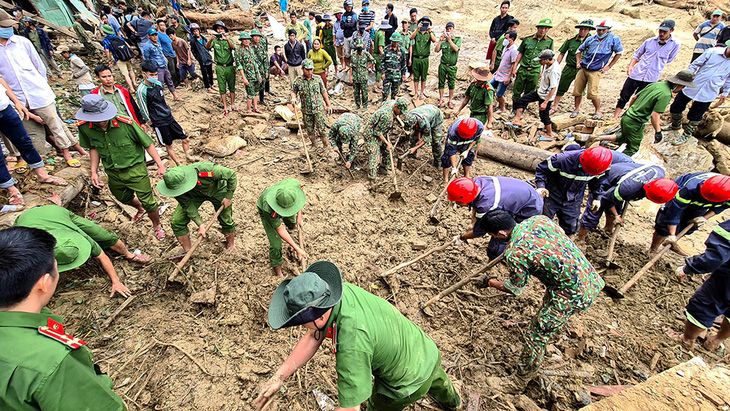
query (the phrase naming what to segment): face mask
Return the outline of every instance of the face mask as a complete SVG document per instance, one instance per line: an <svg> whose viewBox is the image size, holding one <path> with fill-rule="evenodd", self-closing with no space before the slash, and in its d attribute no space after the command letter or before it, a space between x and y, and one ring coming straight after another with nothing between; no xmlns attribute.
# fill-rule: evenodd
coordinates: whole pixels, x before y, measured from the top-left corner
<svg viewBox="0 0 730 411"><path fill-rule="evenodd" d="M7 39L8 39L14 35L14 32L12 27L8 28L0 28L0 38Z"/></svg>
<svg viewBox="0 0 730 411"><path fill-rule="evenodd" d="M503 46L506 47L509 45L509 41L508 39L504 39L503 42Z"/></svg>
<svg viewBox="0 0 730 411"><path fill-rule="evenodd" d="M608 32L607 32L602 35L596 35L598 39L602 39L606 37L608 34Z"/></svg>
<svg viewBox="0 0 730 411"><path fill-rule="evenodd" d="M364 12L368 12L369 10L369 6L364 6L363 9Z"/></svg>
<svg viewBox="0 0 730 411"><path fill-rule="evenodd" d="M145 79L150 83L154 83L158 81L157 77L151 77L145 76Z"/></svg>
<svg viewBox="0 0 730 411"><path fill-rule="evenodd" d="M17 17L18 15L19 17L20 13L19 11L15 11L14 10L13 15Z"/></svg>

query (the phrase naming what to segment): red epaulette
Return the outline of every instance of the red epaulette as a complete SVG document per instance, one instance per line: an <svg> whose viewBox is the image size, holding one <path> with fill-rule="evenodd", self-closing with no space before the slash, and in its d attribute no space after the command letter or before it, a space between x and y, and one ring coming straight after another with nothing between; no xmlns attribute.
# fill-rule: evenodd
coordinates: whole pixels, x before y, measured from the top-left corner
<svg viewBox="0 0 730 411"><path fill-rule="evenodd" d="M77 127L87 122L83 120L78 120L74 122L74 126L78 126Z"/></svg>
<svg viewBox="0 0 730 411"><path fill-rule="evenodd" d="M130 125L134 123L134 120L128 117L118 115L116 118L117 120Z"/></svg>
<svg viewBox="0 0 730 411"><path fill-rule="evenodd" d="M48 326L39 326L38 332L43 335L62 343L75 350L86 344L86 342L80 339L65 334L63 324L57 322L50 318L48 318Z"/></svg>
<svg viewBox="0 0 730 411"><path fill-rule="evenodd" d="M212 171L208 171L204 172L200 172L198 173L198 177L203 177L212 178L214 175Z"/></svg>

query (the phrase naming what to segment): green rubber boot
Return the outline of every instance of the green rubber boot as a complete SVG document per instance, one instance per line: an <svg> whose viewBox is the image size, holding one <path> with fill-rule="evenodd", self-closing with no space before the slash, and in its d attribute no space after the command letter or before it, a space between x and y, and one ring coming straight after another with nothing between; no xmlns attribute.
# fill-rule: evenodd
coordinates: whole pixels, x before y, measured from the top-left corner
<svg viewBox="0 0 730 411"><path fill-rule="evenodd" d="M693 135L697 128L700 122L698 121L691 121L686 125L684 127L684 131L682 135L676 139L673 143L675 145L679 145L683 144L689 140Z"/></svg>

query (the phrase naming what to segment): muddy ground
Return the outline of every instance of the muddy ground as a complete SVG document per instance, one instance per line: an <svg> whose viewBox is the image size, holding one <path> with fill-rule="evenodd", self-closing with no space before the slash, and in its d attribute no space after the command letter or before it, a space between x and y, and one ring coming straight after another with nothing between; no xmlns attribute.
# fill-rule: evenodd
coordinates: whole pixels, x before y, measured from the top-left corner
<svg viewBox="0 0 730 411"><path fill-rule="evenodd" d="M155 259L144 268L117 258L113 262L124 282L135 292L136 298L105 327L124 300L108 298L109 280L93 261L63 276L50 308L65 317L68 333L86 339L102 369L115 379L115 389L132 409L248 410L260 384L272 374L304 332L298 329L271 331L266 322L267 304L278 282L268 266L268 245L254 205L263 189L284 178L298 178L305 186L304 228L309 262L324 259L338 263L346 280L388 300L432 337L441 350L447 373L464 384L464 392L481 396L480 409L529 409L531 401L546 409L576 409L592 400L583 385L634 384L699 354L709 363L727 362L728 356L722 351L711 353L699 347L690 354L664 336L665 328L681 329L685 304L700 281L678 284L672 272L682 259L670 254L633 287L625 300L613 301L603 293L588 311L573 317L552 342L543 368L568 377L543 375L526 391L530 400L503 393L520 352L526 324L540 307L543 288L534 278L524 296L517 298L468 286L431 307L430 317L419 310L419 305L486 262L486 238L433 255L385 279L377 274L423 252L415 248L438 246L469 227L468 211L444 205L441 225L428 224L432 199L441 189L441 170L431 167L426 147L397 173L403 193L402 201L388 201L392 186L389 173L380 174L381 185L371 192L366 187L365 164L361 155L355 181L321 149L310 149L316 171L307 177L299 173L305 167L299 137L279 129L275 137L270 129L285 125L281 120L246 119L235 114L223 118L218 96L182 90L183 103L172 103L174 115L192 138L197 154L209 159L199 148L212 139L240 135L248 145L226 158L212 159L218 164L238 169L238 185L233 204L237 230L235 251L224 251L223 235L215 228L184 269L188 281L164 283L173 266L165 258L182 253L168 226L175 199L159 198L172 206L162 215L168 238L156 241L148 218L135 225L116 206L108 205L109 191L82 193L70 207L117 233L131 249L140 249ZM677 35L685 42L679 57L666 71L678 71L689 60L691 20L687 12L655 5L638 7L644 21L563 0L547 3L527 2L513 13L522 20L521 35L543 15L552 14L557 26L552 32L557 48L572 30L568 28L585 17L608 15L622 22L616 30L631 53L667 15L678 21ZM327 341L311 362L289 379L272 410L318 409L311 391L316 388L336 399L335 362ZM621 286L646 262L653 217L651 210L643 205L627 211L628 226L619 237L616 261L624 267L604 274L607 284ZM448 0L438 14L435 1L417 6L439 25L453 19L465 38L461 62L483 57L485 33L496 8L475 16L477 1L467 0L456 4ZM607 109L616 101L629 58L623 58L600 85ZM527 180L533 174L482 158L474 165L474 175L503 175ZM586 253L597 268L603 266L608 244L608 233L591 233ZM289 277L302 272L291 249L285 247L284 273ZM699 253L711 227L705 227L682 243ZM271 81L277 98L287 98L286 80ZM351 104L351 87L345 87L345 94L334 98L345 105ZM457 105L467 84L465 76L457 86ZM433 409L434 404L424 399L412 409ZM493 272L503 280L508 274L502 265ZM430 82L435 81L436 60L432 58ZM66 104L62 111L69 119L75 108ZM560 107L566 112L573 101L568 97ZM202 213L207 218L214 213L209 203ZM435 103L435 84L426 95ZM73 87L63 82L57 84L73 93ZM88 200L101 202L101 206L87 205ZM537 123L536 114L524 119ZM454 120L448 109L446 124Z"/></svg>

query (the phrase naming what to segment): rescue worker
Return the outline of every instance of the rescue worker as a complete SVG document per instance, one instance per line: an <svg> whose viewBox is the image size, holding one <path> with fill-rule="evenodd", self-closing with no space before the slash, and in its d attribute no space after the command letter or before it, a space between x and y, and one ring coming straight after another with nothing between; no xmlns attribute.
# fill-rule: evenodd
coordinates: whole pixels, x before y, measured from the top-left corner
<svg viewBox="0 0 730 411"><path fill-rule="evenodd" d="M331 108L328 94L321 77L313 75L314 65L313 61L309 59L305 59L302 63L303 75L294 80L291 87L291 100L296 104L297 95L301 104L302 118L304 126L313 146L315 146L316 138L320 137L325 148L328 144L327 135L326 111L331 113Z"/></svg>
<svg viewBox="0 0 730 411"><path fill-rule="evenodd" d="M383 103L369 118L365 123L361 131L368 155L368 175L372 189L376 181L378 169L382 162L382 167L388 170L391 166L389 153L393 148L386 134L392 129L395 119L395 115L399 115L404 109L400 109L395 105L407 107L410 102L406 98L402 97L397 100L389 100Z"/></svg>
<svg viewBox="0 0 730 411"><path fill-rule="evenodd" d="M547 35L549 29L553 27L552 19L548 18L542 18L536 26L537 32L530 36L523 38L518 50L519 54L514 64L519 67L513 85L513 114L515 103L521 96L537 89L539 83L541 66L539 61L533 61L545 49L553 50L553 39Z"/></svg>
<svg viewBox="0 0 730 411"><path fill-rule="evenodd" d="M380 64L380 70L383 74L383 80L382 101L387 100L389 96L395 100L402 84L405 81L407 72L407 52L400 46L400 42L405 38L399 33L393 33L390 37L390 43L384 50Z"/></svg>
<svg viewBox="0 0 730 411"><path fill-rule="evenodd" d="M656 253L661 245L672 245L672 251L684 256L690 256L678 246L676 234L692 223L696 225L686 233L691 234L697 228L706 223L709 218L721 213L730 206L730 176L707 172L686 174L675 179L679 189L675 197L664 205L658 212L655 221L654 232L650 249L650 253Z"/></svg>
<svg viewBox="0 0 730 411"><path fill-rule="evenodd" d="M706 249L704 253L686 259L684 266L677 267L676 272L679 281L682 282L686 276L696 274L712 273L690 299L685 310L686 319L683 335L668 329L667 334L686 349L691 351L694 347L694 343L701 334L711 329L719 316L723 316L719 330L713 335L708 336L705 341L704 346L709 351L716 351L730 335L730 220L725 220L714 228L705 243Z"/></svg>
<svg viewBox="0 0 730 411"><path fill-rule="evenodd" d="M665 178L665 170L659 165L631 163L619 163L613 165L597 182L589 194L586 208L582 216L576 241L580 246L585 245L587 234L598 226L600 218L605 214L606 220L605 231L612 232L614 228L614 224L623 225L622 213L629 202L639 200L645 197L657 204L664 204L673 198L678 189L677 184L672 180Z"/></svg>
<svg viewBox="0 0 730 411"><path fill-rule="evenodd" d="M597 146L584 150L573 150L555 154L538 164L536 171L535 180L537 191L545 199L544 208L544 214L551 219L557 215L560 226L567 235L574 235L578 230L578 222L580 215L580 210L585 194L586 187L589 181L596 179L610 168L614 153L603 147Z"/></svg>
<svg viewBox="0 0 730 411"><path fill-rule="evenodd" d="M4 285L0 290L0 341L2 341L0 383L3 389L0 399L0 409L7 410L99 410L122 411L126 410L122 399L112 390L114 383L93 361L92 353L83 340L67 335L64 330L63 317L51 314L47 306L53 296L59 280L59 274L54 256L54 247L61 242L48 232L35 228L13 227L0 232L0 253L3 257L3 262L0 266L0 278ZM89 243L81 239L77 246Z"/></svg>
<svg viewBox="0 0 730 411"><path fill-rule="evenodd" d="M329 133L328 138L333 148L334 152L339 152L345 159L345 167L349 169L357 153L358 145L357 139L358 139L360 130L361 118L355 114L351 113L343 113L331 127ZM349 154L345 156L343 147L346 142L349 147Z"/></svg>
<svg viewBox="0 0 730 411"><path fill-rule="evenodd" d="M282 239L288 243L296 251L298 259L306 258L306 253L293 240L287 230L303 226L302 209L306 201L305 194L300 183L294 179L285 179L273 185L265 190L258 199L256 203L257 209L269 241L269 253L270 265L278 277L283 278L281 265L283 264L282 251ZM281 225L282 219L286 227Z"/></svg>
<svg viewBox="0 0 730 411"><path fill-rule="evenodd" d="M301 326L307 329L290 354L263 388L253 404L260 411L280 389L284 381L310 360L328 337L333 339L332 348L336 361L339 410L359 410L362 403L367 402L367 410L402 410L428 394L445 410L455 410L461 406L460 397L441 365L441 355L435 343L416 325L385 300L349 283L343 282L340 270L333 262L319 261L309 266L305 272L294 278L285 280L278 286L271 299L268 314L269 325L276 330L288 327Z"/></svg>
<svg viewBox="0 0 730 411"><path fill-rule="evenodd" d="M364 44L362 38L356 38L354 41L355 52L351 54L350 64L352 81L354 96L354 109L358 111L361 107L365 110L369 108L368 89L368 69L373 67L375 60L370 53L364 50Z"/></svg>
<svg viewBox="0 0 730 411"><path fill-rule="evenodd" d="M434 167L439 167L443 153L443 114L439 108L432 104L425 104L409 111L405 116L403 123L406 131L411 131L410 143L412 147L409 154L415 154L419 148L423 146L427 143L431 145Z"/></svg>
<svg viewBox="0 0 730 411"><path fill-rule="evenodd" d="M538 215L517 224L508 211L496 209L488 212L480 221L481 229L503 241L508 241L504 254L510 274L506 282L493 278L485 279L482 286L495 288L503 292L517 296L523 294L531 276L537 277L546 287L543 303L537 314L531 321L525 336L523 348L517 367L518 378L515 382L519 388L524 388L541 364L545 354L547 342L567 321L572 315L588 309L599 294L605 283L585 256L557 225L549 217Z"/></svg>
<svg viewBox="0 0 730 411"><path fill-rule="evenodd" d="M237 184L237 177L234 170L224 167L215 165L211 162L198 162L196 163L172 168L166 172L161 181L156 185L160 194L169 197L174 197L178 204L172 216L170 221L173 232L181 244L185 252L190 251L191 245L188 224L191 220L198 225L198 235L207 237L204 227L205 223L198 211L200 207L205 201L209 201L217 211L223 205L224 209L218 217L219 222L225 237L228 249L234 249L235 229L236 225L232 216L233 212L231 204Z"/></svg>
<svg viewBox="0 0 730 411"><path fill-rule="evenodd" d="M460 177L451 182L447 188L447 199L462 207L469 207L472 211L471 216L472 228L464 234L457 235L454 239L456 243L470 239L484 236L488 233L483 231L478 221L490 210L500 209L509 212L515 221L519 223L531 217L541 214L543 209L543 199L531 185L524 181L508 177L485 176L476 178L472 180L466 177ZM487 248L487 254L490 259L495 258L503 253L507 243L492 235Z"/></svg>
<svg viewBox="0 0 730 411"><path fill-rule="evenodd" d="M462 157L461 164L464 168L464 177L470 178L471 167L478 151L482 133L484 130L484 124L480 121L474 118L459 118L449 128L447 132L445 145L443 154L441 158L441 166L443 169L444 185L448 184L449 180L449 174L458 174L458 157Z"/></svg>

